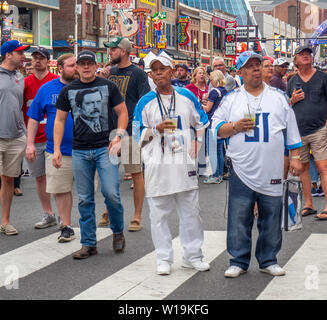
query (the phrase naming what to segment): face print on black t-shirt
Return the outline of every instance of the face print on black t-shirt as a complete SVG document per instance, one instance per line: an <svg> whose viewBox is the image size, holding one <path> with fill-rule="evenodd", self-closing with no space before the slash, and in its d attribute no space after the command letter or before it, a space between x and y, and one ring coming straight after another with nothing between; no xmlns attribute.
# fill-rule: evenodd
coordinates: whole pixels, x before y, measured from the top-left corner
<svg viewBox="0 0 327 320"><path fill-rule="evenodd" d="M88 89L70 90L68 92L68 97L71 103L72 109L74 116L74 126L78 126L77 130L81 132L88 133L97 133L109 130L108 129L108 107L107 109L108 101L108 86L100 86Z"/></svg>

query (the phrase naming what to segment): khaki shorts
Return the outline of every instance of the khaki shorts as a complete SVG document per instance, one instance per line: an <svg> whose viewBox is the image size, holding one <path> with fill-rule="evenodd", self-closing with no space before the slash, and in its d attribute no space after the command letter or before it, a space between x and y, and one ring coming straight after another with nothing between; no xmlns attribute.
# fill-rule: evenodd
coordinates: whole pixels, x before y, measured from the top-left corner
<svg viewBox="0 0 327 320"><path fill-rule="evenodd" d="M121 154L121 163L124 165L125 173L130 173L130 174L143 172L142 171L141 152L141 150L137 142L130 136L126 136L122 139Z"/></svg>
<svg viewBox="0 0 327 320"><path fill-rule="evenodd" d="M305 136L301 137L303 145L300 150L301 161L302 163L306 163L310 161L310 148L315 161L326 160L327 160L327 128L325 125L324 127L320 129L316 132L312 134Z"/></svg>
<svg viewBox="0 0 327 320"><path fill-rule="evenodd" d="M45 175L46 174L45 169L45 156L46 142L42 142L44 143L35 143L35 146L37 153L36 159L33 162L27 161L27 166L32 177L40 177Z"/></svg>
<svg viewBox="0 0 327 320"><path fill-rule="evenodd" d="M72 192L73 182L72 157L70 156L62 156L62 164L61 168L57 169L52 165L52 154L45 152L45 160L46 182L46 192L53 194Z"/></svg>
<svg viewBox="0 0 327 320"><path fill-rule="evenodd" d="M22 160L24 156L26 147L26 137L24 134L22 137L13 139L4 139L0 138L0 174L9 177L18 177L21 173L21 166Z"/></svg>

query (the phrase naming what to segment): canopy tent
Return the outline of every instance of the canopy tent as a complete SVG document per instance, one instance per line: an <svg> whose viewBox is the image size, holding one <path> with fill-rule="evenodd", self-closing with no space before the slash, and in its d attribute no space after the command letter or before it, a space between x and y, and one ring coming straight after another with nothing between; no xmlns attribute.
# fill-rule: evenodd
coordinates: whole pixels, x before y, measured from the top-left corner
<svg viewBox="0 0 327 320"><path fill-rule="evenodd" d="M149 66L151 61L156 57L157 57L154 53L150 51L145 57L143 60L144 60L145 66L145 71L149 71L150 70Z"/></svg>

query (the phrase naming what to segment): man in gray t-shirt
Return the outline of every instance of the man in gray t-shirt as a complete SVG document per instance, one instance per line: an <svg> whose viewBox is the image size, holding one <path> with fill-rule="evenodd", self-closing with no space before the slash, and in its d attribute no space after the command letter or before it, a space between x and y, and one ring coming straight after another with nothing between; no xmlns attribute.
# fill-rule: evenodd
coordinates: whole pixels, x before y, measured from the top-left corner
<svg viewBox="0 0 327 320"><path fill-rule="evenodd" d="M14 191L14 177L19 177L21 170L21 163L26 147L26 129L24 123L22 111L24 83L23 77L18 70L22 65L25 58L24 51L30 46L24 46L16 40L11 40L2 45L1 49L2 63L0 67L0 164L1 186L1 221L0 232L9 235L14 235L19 232L9 223L10 210Z"/></svg>
<svg viewBox="0 0 327 320"><path fill-rule="evenodd" d="M290 98L296 118L303 145L300 151L301 160L303 167L303 171L300 176L303 188L305 203L302 213L303 216L317 213L313 206L311 191L311 180L309 171L310 167L310 151L311 151L321 178L321 184L325 197L325 208L315 217L320 220L327 220L327 126L327 75L324 73L315 69L312 65L313 60L311 47L306 46L300 46L295 52L294 65L299 68L299 72L289 80L287 87L287 94Z"/></svg>

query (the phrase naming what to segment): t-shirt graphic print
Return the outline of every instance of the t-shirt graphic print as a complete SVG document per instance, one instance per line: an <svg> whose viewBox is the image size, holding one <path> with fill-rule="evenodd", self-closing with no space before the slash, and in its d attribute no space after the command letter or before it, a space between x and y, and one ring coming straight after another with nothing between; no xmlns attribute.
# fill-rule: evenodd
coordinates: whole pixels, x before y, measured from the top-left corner
<svg viewBox="0 0 327 320"><path fill-rule="evenodd" d="M74 116L74 125L77 131L79 131L81 134L98 133L109 130L108 119L108 98L109 94L107 86L101 86L92 88L73 90L68 90L68 98L70 101L72 109Z"/></svg>

